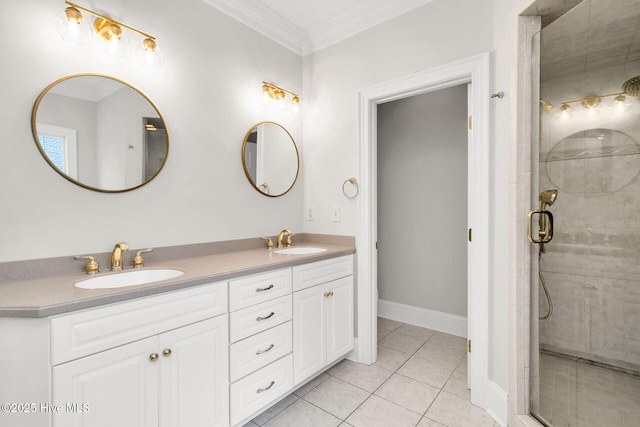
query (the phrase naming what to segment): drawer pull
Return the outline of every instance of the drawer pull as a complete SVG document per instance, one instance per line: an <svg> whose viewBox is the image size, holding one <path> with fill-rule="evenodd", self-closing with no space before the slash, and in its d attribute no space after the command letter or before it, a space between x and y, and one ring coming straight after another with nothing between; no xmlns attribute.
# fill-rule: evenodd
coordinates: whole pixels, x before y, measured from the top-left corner
<svg viewBox="0 0 640 427"><path fill-rule="evenodd" d="M268 390L273 387L273 386L275 383L275 381L271 381L270 385L264 388L260 388L256 390L256 394L257 392L258 394Z"/></svg>
<svg viewBox="0 0 640 427"><path fill-rule="evenodd" d="M163 356L165 357L169 357L172 353L172 350L170 349L165 349L163 352Z"/></svg>
<svg viewBox="0 0 640 427"><path fill-rule="evenodd" d="M256 288L255 292L261 292L269 290L275 287L273 286L275 285L271 284L270 285L264 288Z"/></svg>
<svg viewBox="0 0 640 427"><path fill-rule="evenodd" d="M261 321L266 320L270 318L275 315L275 312L271 312L268 316L262 317L258 317L257 316L256 321Z"/></svg>
<svg viewBox="0 0 640 427"><path fill-rule="evenodd" d="M154 353L149 356L150 361L154 362L158 360L158 356L159 357L157 353Z"/></svg>
<svg viewBox="0 0 640 427"><path fill-rule="evenodd" d="M329 292L325 292L324 295L326 297L330 297L334 295L333 291Z"/></svg>
<svg viewBox="0 0 640 427"><path fill-rule="evenodd" d="M261 350L256 351L256 355L260 355L269 351L273 349L276 346L273 344L271 344L268 348Z"/></svg>

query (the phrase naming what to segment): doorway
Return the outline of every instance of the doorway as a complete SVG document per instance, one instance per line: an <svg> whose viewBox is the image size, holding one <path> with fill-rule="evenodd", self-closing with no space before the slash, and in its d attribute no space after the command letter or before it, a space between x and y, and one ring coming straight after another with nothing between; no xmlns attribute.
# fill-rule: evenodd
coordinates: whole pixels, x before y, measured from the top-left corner
<svg viewBox="0 0 640 427"><path fill-rule="evenodd" d="M467 287L468 129L467 85L463 84L377 105L377 149L378 273L378 315L395 320L467 338Z"/></svg>
<svg viewBox="0 0 640 427"><path fill-rule="evenodd" d="M357 344L352 358L363 363L374 363L377 357L377 336L376 325L378 296L377 257L376 243L377 239L377 106L384 103L455 86L471 84L468 94L469 113L471 113L468 155L469 190L468 223L469 229L473 229L473 239L468 248L468 275L470 283L468 295L468 336L473 344L473 350L469 355L469 384L471 388L471 402L485 409L493 398L489 387L488 350L489 346L488 277L489 231L488 210L489 188L488 146L489 132L489 54L485 53L404 77L359 91L360 194L358 202L358 228L356 238L358 283L357 288Z"/></svg>

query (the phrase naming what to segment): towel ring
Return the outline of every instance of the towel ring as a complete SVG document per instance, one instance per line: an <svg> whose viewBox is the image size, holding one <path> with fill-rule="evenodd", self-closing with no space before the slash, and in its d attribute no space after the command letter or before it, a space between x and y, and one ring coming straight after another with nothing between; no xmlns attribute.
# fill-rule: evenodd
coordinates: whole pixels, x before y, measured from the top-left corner
<svg viewBox="0 0 640 427"><path fill-rule="evenodd" d="M357 180L354 176L344 181L342 188L343 194L349 199L355 199L357 196L359 192L359 188ZM352 190L348 192L347 189L347 184L351 184L351 186Z"/></svg>

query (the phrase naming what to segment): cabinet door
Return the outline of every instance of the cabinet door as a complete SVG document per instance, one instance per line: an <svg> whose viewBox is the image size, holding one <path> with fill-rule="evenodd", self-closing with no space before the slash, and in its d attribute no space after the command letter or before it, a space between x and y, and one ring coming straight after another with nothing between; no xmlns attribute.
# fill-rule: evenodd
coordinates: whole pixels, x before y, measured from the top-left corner
<svg viewBox="0 0 640 427"><path fill-rule="evenodd" d="M293 337L294 359L294 384L298 384L326 366L325 347L325 312L324 307L326 298L321 285L293 293Z"/></svg>
<svg viewBox="0 0 640 427"><path fill-rule="evenodd" d="M160 427L226 427L229 423L228 354L228 323L227 316L220 316L174 330L160 335L158 352L160 356L161 373L160 382Z"/></svg>
<svg viewBox="0 0 640 427"><path fill-rule="evenodd" d="M158 380L159 360L151 361L150 357L157 349L157 337L152 337L53 367L53 401L56 408L53 414L53 427L154 427L158 425Z"/></svg>
<svg viewBox="0 0 640 427"><path fill-rule="evenodd" d="M326 301L326 359L328 365L346 354L353 349L354 321L354 299L353 276L350 276L327 283L324 287L324 292L330 294Z"/></svg>

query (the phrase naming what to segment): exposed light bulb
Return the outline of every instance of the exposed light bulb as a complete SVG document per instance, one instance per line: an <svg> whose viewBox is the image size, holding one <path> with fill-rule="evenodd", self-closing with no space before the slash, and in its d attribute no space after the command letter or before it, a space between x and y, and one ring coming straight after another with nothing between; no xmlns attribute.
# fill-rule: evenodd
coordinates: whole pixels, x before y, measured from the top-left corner
<svg viewBox="0 0 640 427"><path fill-rule="evenodd" d="M625 107L625 103L626 97L623 95L617 95L614 100L616 108L617 111L622 112L624 111Z"/></svg>
<svg viewBox="0 0 640 427"><path fill-rule="evenodd" d="M80 24L82 21L83 16L82 15L80 11L76 8L72 6L65 8L65 15L67 19L68 22L74 24Z"/></svg>
<svg viewBox="0 0 640 427"><path fill-rule="evenodd" d="M561 117L564 119L568 118L570 107L568 104L562 104L560 109L561 111Z"/></svg>
<svg viewBox="0 0 640 427"><path fill-rule="evenodd" d="M298 113L300 109L300 100L298 96L294 96L291 101L292 103L292 110L294 113Z"/></svg>

